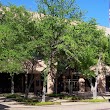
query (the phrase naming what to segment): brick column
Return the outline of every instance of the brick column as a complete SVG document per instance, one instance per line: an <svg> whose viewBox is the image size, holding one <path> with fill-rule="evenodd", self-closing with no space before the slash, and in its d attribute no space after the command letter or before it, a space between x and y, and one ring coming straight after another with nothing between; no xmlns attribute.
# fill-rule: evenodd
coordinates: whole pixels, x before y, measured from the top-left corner
<svg viewBox="0 0 110 110"><path fill-rule="evenodd" d="M54 77L53 79L50 73L49 72L47 79L47 94L52 94L54 91L54 81L55 83Z"/></svg>
<svg viewBox="0 0 110 110"><path fill-rule="evenodd" d="M106 79L104 74L99 74L98 77L98 92L103 93L106 91Z"/></svg>

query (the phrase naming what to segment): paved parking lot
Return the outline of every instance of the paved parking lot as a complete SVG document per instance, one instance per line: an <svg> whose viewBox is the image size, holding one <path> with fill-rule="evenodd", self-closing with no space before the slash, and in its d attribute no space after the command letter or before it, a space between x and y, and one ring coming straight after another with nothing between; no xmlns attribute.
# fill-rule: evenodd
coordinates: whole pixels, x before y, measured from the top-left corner
<svg viewBox="0 0 110 110"><path fill-rule="evenodd" d="M80 102L76 102L62 103L62 105L55 105L41 106L28 106L14 102L15 101L5 100L4 98L0 98L0 110L110 110L110 104L109 102L103 103L88 103Z"/></svg>

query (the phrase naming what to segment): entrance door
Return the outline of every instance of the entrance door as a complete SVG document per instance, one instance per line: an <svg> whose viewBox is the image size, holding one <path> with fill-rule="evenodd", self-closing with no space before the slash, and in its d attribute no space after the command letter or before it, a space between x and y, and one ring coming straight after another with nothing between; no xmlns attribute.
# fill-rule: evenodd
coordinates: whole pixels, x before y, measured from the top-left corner
<svg viewBox="0 0 110 110"><path fill-rule="evenodd" d="M110 76L106 76L106 91L109 92L110 92Z"/></svg>
<svg viewBox="0 0 110 110"><path fill-rule="evenodd" d="M73 91L78 91L78 80L73 79L70 79L66 80L67 83L67 85L66 85L69 91L69 93L73 93Z"/></svg>

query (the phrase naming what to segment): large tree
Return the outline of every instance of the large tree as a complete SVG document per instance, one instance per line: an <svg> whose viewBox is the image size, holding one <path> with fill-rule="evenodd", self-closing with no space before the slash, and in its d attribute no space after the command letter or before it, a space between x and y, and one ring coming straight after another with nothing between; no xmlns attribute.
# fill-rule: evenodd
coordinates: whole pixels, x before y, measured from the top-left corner
<svg viewBox="0 0 110 110"><path fill-rule="evenodd" d="M10 75L12 78L12 85L11 90L13 94L14 92L14 83L13 81L14 73L20 73L24 71L23 62L30 58L31 59L34 52L35 44L34 46L35 41L33 42L35 34L35 22L32 18L32 13L28 12L24 7L17 7L13 5L11 5L7 7L3 6L1 6L2 11L1 12L1 17L0 34L0 39L1 43L0 52L0 61L1 59L0 66L0 70L1 72L5 72L10 73Z"/></svg>
<svg viewBox="0 0 110 110"><path fill-rule="evenodd" d="M63 68L68 67L68 68L72 68L72 70L80 72L87 78L88 78L91 84L92 92L93 92L93 97L96 98L97 94L97 89L99 70L100 63L102 62L106 64L108 63L109 65L109 43L108 38L110 37L105 36L105 34L104 30L97 29L99 28L94 20L92 20L87 23L88 22L80 22L79 24L72 26L70 26L70 32L69 37L66 36L66 38L64 35L63 39L66 39L64 43L63 46L61 43L58 47L66 53L67 57L66 55L63 60L61 57L62 60L60 62L62 63L63 61ZM94 66L92 65L96 65L97 67L96 71L94 73L91 71L90 70L90 66ZM95 85L94 87L90 80L94 77L95 79ZM70 39L68 41L67 38L68 38Z"/></svg>
<svg viewBox="0 0 110 110"><path fill-rule="evenodd" d="M55 81L55 80L57 69L58 58L60 54L59 53L57 48L57 44L58 45L62 43L62 41L61 37L66 36L68 32L68 24L71 18L72 20L81 20L81 18L83 14L81 10L80 10L78 6L77 7L74 0L68 0L70 1L64 0L39 0L35 1L37 2L39 9L38 7L38 11L40 14L44 14L44 17L40 19L39 29L39 35L41 38L41 40L42 44L41 44L43 48L40 48L40 52L42 52L46 59L47 60L50 62L46 64L49 64L49 74L48 78L51 78L47 80L51 81L50 80L54 83ZM52 93L52 92L54 88L54 84L52 86L48 85L48 89L50 88L52 91L49 92Z"/></svg>
<svg viewBox="0 0 110 110"><path fill-rule="evenodd" d="M94 76L95 80L96 78L95 85L93 88L93 93L94 97L96 96L97 88L97 79L98 81L97 77L99 72L98 68L99 70L99 65L101 61L105 63L106 55L108 48L108 39L105 35L105 32L102 30L98 29L98 27L95 21L93 20L92 20L87 23L82 23L76 26L76 31L72 32L75 34L76 32L76 38L73 34L73 37L75 41L76 42L77 42L78 49L76 53L77 53L78 58L80 62L78 64L79 68L79 72L80 71L84 74L85 74L86 77L89 76L93 77ZM96 68L95 74L94 74L89 70L91 65L97 65L97 70Z"/></svg>

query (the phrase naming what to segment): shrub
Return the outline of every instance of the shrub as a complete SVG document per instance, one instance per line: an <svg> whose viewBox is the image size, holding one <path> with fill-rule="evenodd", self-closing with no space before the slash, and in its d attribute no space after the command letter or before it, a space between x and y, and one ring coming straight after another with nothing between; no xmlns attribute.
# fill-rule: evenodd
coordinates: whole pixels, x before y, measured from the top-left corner
<svg viewBox="0 0 110 110"><path fill-rule="evenodd" d="M17 94L16 94L10 94L5 97L7 98L17 98L21 96Z"/></svg>
<svg viewBox="0 0 110 110"><path fill-rule="evenodd" d="M52 97L63 97L65 95L63 94L47 94L47 96Z"/></svg>
<svg viewBox="0 0 110 110"><path fill-rule="evenodd" d="M61 98L63 99L75 101L73 100L77 101L75 100L81 100L81 98L77 96L65 96Z"/></svg>

